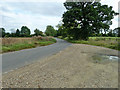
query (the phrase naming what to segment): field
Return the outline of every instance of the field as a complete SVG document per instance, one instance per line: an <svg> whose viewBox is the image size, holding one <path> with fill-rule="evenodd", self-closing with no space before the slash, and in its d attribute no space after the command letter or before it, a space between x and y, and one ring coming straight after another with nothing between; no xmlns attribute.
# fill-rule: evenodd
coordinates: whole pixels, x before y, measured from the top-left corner
<svg viewBox="0 0 120 90"><path fill-rule="evenodd" d="M86 44L91 45L100 46L112 49L119 50L120 50L120 45L119 41L120 43L120 38L116 37L89 37L89 40L88 41L80 40L68 40L68 38L63 38L69 42L73 43L82 44Z"/></svg>
<svg viewBox="0 0 120 90"><path fill-rule="evenodd" d="M90 39L95 40L114 40L118 41L120 39L117 37L89 37L89 41Z"/></svg>
<svg viewBox="0 0 120 90"><path fill-rule="evenodd" d="M56 42L56 40L54 38L50 37L31 37L29 38L1 38L0 42L1 46L0 44L1 48L0 49L1 53L13 51L17 51L22 49L33 48L39 46L43 46L52 44Z"/></svg>

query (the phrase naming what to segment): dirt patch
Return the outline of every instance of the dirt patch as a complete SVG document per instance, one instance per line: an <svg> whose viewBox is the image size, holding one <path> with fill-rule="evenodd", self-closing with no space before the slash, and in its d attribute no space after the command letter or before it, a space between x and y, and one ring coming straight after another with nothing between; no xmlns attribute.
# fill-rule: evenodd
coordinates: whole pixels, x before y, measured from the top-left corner
<svg viewBox="0 0 120 90"><path fill-rule="evenodd" d="M104 63L96 63L92 62L92 56L95 54L102 54L109 55L118 56L118 51L105 48L101 47L94 46L81 44L75 44L58 53L41 61L36 62L32 64L26 66L13 71L5 74L3 74L3 83L2 81L3 87L18 88L42 88L65 88L117 88L118 86L118 62L111 62L103 64Z"/></svg>

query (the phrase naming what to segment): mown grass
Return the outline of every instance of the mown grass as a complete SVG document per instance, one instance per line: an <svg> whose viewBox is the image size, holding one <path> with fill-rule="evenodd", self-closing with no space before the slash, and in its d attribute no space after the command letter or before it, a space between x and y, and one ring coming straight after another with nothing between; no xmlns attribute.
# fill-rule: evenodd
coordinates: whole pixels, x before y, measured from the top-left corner
<svg viewBox="0 0 120 90"><path fill-rule="evenodd" d="M120 38L116 37L89 37L89 40L88 41L80 40L69 40L68 38L64 38L64 40L67 40L69 42L79 44L85 44L97 46L100 46L112 49L119 50L120 52Z"/></svg>
<svg viewBox="0 0 120 90"><path fill-rule="evenodd" d="M52 44L56 42L57 41L53 38L48 39L50 40L43 39L41 40L31 39L31 41L26 41L18 43L19 42L11 44L2 45L2 49L1 47L2 50L0 50L1 52L2 53L14 51L22 50L23 49L34 48L38 46L44 46Z"/></svg>

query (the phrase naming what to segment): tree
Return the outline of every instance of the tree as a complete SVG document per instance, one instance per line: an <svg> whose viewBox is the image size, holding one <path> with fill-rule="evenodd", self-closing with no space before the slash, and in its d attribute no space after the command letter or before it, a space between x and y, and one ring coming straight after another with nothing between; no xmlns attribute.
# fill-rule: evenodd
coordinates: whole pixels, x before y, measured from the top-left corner
<svg viewBox="0 0 120 90"><path fill-rule="evenodd" d="M41 31L39 32L41 36L44 36L43 32Z"/></svg>
<svg viewBox="0 0 120 90"><path fill-rule="evenodd" d="M5 37L11 37L11 35L8 31L5 35Z"/></svg>
<svg viewBox="0 0 120 90"><path fill-rule="evenodd" d="M111 19L113 19L115 15L118 15L118 13L116 13L116 12L112 10L112 6L108 7L108 5L102 5L100 4L102 3L93 1L91 2L65 2L64 5L67 10L63 15L63 24L66 29L67 27L67 33L75 39L77 40L80 39L87 40L90 35L94 33L98 34L102 31L100 30L104 30L105 33L106 31L110 29L109 28L112 23Z"/></svg>
<svg viewBox="0 0 120 90"><path fill-rule="evenodd" d="M5 35L5 29L4 28L0 28L0 37L4 37Z"/></svg>
<svg viewBox="0 0 120 90"><path fill-rule="evenodd" d="M11 36L12 37L16 37L16 33L11 33L10 37Z"/></svg>
<svg viewBox="0 0 120 90"><path fill-rule="evenodd" d="M57 31L52 27L54 26L48 25L46 29L45 34L48 36L56 36L57 35Z"/></svg>
<svg viewBox="0 0 120 90"><path fill-rule="evenodd" d="M38 29L35 29L34 32L36 36L40 35L43 36L43 32Z"/></svg>
<svg viewBox="0 0 120 90"><path fill-rule="evenodd" d="M115 37L115 34L114 34L112 29L109 30L107 35L110 37Z"/></svg>
<svg viewBox="0 0 120 90"><path fill-rule="evenodd" d="M40 33L41 32L37 29L35 29L34 32L37 37Z"/></svg>
<svg viewBox="0 0 120 90"><path fill-rule="evenodd" d="M19 37L20 35L20 30L18 28L16 31L16 37Z"/></svg>
<svg viewBox="0 0 120 90"><path fill-rule="evenodd" d="M65 27L64 28L63 24L58 24L56 27L58 28L57 32L57 36L62 36L64 37L62 38L67 37L67 31Z"/></svg>
<svg viewBox="0 0 120 90"><path fill-rule="evenodd" d="M22 26L21 29L21 36L26 37L30 36L30 32L31 33L29 28L26 26Z"/></svg>
<svg viewBox="0 0 120 90"><path fill-rule="evenodd" d="M120 37L120 27L116 28L113 30L113 32L116 36Z"/></svg>

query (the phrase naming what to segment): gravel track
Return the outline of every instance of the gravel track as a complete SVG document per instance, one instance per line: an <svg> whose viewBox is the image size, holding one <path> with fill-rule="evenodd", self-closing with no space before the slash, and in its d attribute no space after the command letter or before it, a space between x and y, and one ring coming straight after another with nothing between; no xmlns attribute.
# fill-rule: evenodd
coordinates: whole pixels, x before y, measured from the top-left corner
<svg viewBox="0 0 120 90"><path fill-rule="evenodd" d="M105 48L101 47L94 46L81 44L75 44L71 46L70 46L62 51L49 57L42 59L44 60L37 61L33 63L23 67L7 73L3 74L3 79L2 83L4 88L8 88L6 87L13 88L57 88L81 88L118 88L118 63L117 61L113 61L105 63L94 63L92 59L93 59L92 56L96 54L98 54L113 55L118 56L118 51Z"/></svg>

